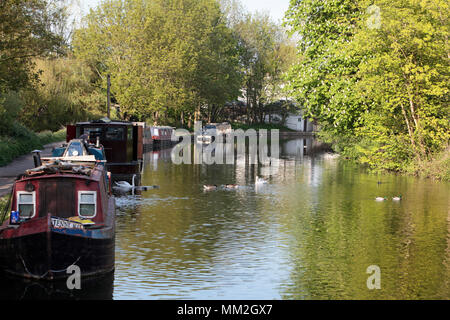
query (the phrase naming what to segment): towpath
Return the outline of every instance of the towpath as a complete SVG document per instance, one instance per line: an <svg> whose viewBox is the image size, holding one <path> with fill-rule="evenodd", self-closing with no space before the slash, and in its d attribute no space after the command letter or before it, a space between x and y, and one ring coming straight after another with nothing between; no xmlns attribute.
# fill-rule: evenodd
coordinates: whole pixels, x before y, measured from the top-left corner
<svg viewBox="0 0 450 320"><path fill-rule="evenodd" d="M34 167L33 159L31 153L18 157L9 164L0 168L0 197L1 197L9 193L14 182L17 176L22 173L26 170ZM57 142L45 145L40 156L45 157L51 156L52 150L54 147L59 146L66 141Z"/></svg>

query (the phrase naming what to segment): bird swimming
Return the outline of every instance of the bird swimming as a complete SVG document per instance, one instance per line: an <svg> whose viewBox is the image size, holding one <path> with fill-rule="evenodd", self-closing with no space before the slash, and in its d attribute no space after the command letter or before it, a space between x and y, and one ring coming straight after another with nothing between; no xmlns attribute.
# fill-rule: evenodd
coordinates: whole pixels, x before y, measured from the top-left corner
<svg viewBox="0 0 450 320"><path fill-rule="evenodd" d="M210 191L215 190L217 189L217 185L203 185L204 192L205 191Z"/></svg>
<svg viewBox="0 0 450 320"><path fill-rule="evenodd" d="M267 182L266 180L258 176L256 176L255 184L266 184Z"/></svg>
<svg viewBox="0 0 450 320"><path fill-rule="evenodd" d="M115 182L115 186L112 188L114 189L125 193L130 191L134 190L135 186L135 175L136 177L135 173L132 178L132 184L126 181L121 181Z"/></svg>
<svg viewBox="0 0 450 320"><path fill-rule="evenodd" d="M125 193L132 191L133 195L135 190L145 191L153 189L159 189L159 186L155 185L151 186L136 186L135 184L135 180L136 174L134 174L132 178L132 184L126 181L121 181L115 182L115 186L113 186L113 189L120 192Z"/></svg>
<svg viewBox="0 0 450 320"><path fill-rule="evenodd" d="M388 199L385 197L376 197L375 200L378 201L384 201Z"/></svg>
<svg viewBox="0 0 450 320"><path fill-rule="evenodd" d="M391 199L395 201L400 201L402 198L402 196L400 195L398 196L396 196Z"/></svg>
<svg viewBox="0 0 450 320"><path fill-rule="evenodd" d="M224 186L226 187L224 188L229 189L237 189L239 186L235 184L228 184Z"/></svg>

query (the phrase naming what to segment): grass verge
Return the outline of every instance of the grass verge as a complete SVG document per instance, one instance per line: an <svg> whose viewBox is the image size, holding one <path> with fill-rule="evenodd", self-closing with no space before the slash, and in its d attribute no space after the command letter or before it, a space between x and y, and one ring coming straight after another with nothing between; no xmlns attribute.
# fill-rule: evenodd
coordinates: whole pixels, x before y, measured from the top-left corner
<svg viewBox="0 0 450 320"><path fill-rule="evenodd" d="M29 130L22 126L15 126L16 131L9 136L0 136L0 166L4 166L8 164L14 159L35 149L40 149L45 145L54 142L65 140L66 131L65 129L55 132L45 131L37 134Z"/></svg>

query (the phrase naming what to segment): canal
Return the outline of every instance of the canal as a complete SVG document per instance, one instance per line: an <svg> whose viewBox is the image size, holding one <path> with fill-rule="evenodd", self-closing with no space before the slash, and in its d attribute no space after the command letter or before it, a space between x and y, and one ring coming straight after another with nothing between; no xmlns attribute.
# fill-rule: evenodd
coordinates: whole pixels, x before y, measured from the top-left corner
<svg viewBox="0 0 450 320"><path fill-rule="evenodd" d="M238 161L232 165L172 164L170 150L146 153L142 185L159 185L159 189L144 191L141 195L117 197L116 269L114 275L84 287L78 298L151 299L450 299L450 218L449 214L450 184L391 174L370 174L363 168L324 152L317 142L307 138L280 142L281 158L277 169L272 176L265 175L267 168ZM12 280L3 280L2 297L15 295L20 298L31 298L42 289L37 284L19 286ZM372 274L367 272L370 265L379 267L380 289L369 289L367 283ZM253 184L257 175L265 177L269 183L259 186ZM220 186L217 190L206 192L202 188L206 183ZM236 190L221 189L224 184L239 184ZM53 287L44 289L55 294L64 290ZM377 196L387 197L387 201L375 202ZM402 201L393 201L391 197L402 195Z"/></svg>

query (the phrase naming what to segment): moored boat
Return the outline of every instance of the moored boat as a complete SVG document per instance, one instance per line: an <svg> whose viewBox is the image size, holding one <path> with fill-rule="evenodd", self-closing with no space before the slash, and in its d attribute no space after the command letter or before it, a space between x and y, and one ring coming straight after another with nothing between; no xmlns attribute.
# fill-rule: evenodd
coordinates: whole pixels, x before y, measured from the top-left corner
<svg viewBox="0 0 450 320"><path fill-rule="evenodd" d="M42 159L43 164L27 171L18 177L13 186L10 201L2 217L0 229L0 268L7 273L28 278L51 280L68 277L68 267L75 265L79 268L82 277L96 275L113 271L114 267L115 233L115 200L111 193L111 184L104 163L91 155L66 158L64 157ZM10 213L9 219L4 219Z"/></svg>

